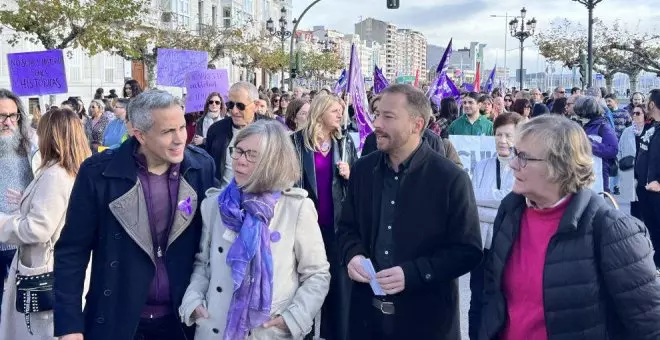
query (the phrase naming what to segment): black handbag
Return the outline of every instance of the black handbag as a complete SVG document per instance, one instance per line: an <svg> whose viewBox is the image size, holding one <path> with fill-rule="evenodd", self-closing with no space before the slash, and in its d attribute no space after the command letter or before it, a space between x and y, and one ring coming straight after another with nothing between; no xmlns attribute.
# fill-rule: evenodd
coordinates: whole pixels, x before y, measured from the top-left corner
<svg viewBox="0 0 660 340"><path fill-rule="evenodd" d="M31 313L43 312L53 310L54 300L54 294L53 290L54 276L53 272L49 272L36 275L21 275L17 269L16 278L16 286L17 290L16 299L16 310L20 313L24 314L27 328L30 334L33 335L31 328L31 321L30 317ZM17 252L18 261L20 261L20 256Z"/></svg>
<svg viewBox="0 0 660 340"><path fill-rule="evenodd" d="M622 171L627 171L634 168L635 157L633 156L627 156L622 158L619 162L619 169Z"/></svg>

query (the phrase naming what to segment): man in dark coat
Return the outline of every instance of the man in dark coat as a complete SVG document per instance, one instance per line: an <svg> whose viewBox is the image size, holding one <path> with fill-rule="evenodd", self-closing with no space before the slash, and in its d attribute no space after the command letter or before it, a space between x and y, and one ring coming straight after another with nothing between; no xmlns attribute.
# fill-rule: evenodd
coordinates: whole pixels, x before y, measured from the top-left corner
<svg viewBox="0 0 660 340"><path fill-rule="evenodd" d="M337 232L338 244L341 258L354 282L350 312L350 339L370 340L407 339L425 339L460 340L460 331L457 278L475 268L482 258L482 247L476 203L468 175L453 163L432 150L421 138L422 132L427 125L431 110L428 100L422 92L408 85L393 85L384 91L374 125L379 150L357 161L352 170ZM376 296L367 282L374 278L386 295ZM362 263L369 258L375 270L375 277L370 276Z"/></svg>
<svg viewBox="0 0 660 340"><path fill-rule="evenodd" d="M71 196L66 222L55 248L54 322L55 334L63 339L124 340L169 340L192 339L194 330L186 327L179 320L177 311L190 280L195 255L198 251L202 227L202 221L198 207L207 189L214 185L214 166L212 158L202 150L193 146L186 147L186 126L183 111L178 100L165 91L149 91L139 95L131 101L128 114L133 125L134 136L117 149L98 154L84 162L77 176ZM84 313L82 307L83 287L91 252L91 275Z"/></svg>
<svg viewBox="0 0 660 340"><path fill-rule="evenodd" d="M227 112L230 118L221 120L213 124L209 129L206 136L205 147L214 160L216 165L216 171L215 175L220 184L221 188L227 187L233 177L232 162L227 162L229 153L228 150L233 144L238 131L257 120L264 119L268 117L256 114L257 107L256 104L259 100L259 95L257 87L248 82L238 82L231 86L229 93L229 100L226 104Z"/></svg>

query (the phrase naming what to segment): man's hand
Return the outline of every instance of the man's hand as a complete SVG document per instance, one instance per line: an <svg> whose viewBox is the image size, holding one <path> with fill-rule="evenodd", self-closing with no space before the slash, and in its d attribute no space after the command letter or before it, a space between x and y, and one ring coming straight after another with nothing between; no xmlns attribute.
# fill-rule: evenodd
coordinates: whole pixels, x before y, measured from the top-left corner
<svg viewBox="0 0 660 340"><path fill-rule="evenodd" d="M73 334L69 334L59 337L59 340L84 340L83 334L81 333L75 333Z"/></svg>
<svg viewBox="0 0 660 340"><path fill-rule="evenodd" d="M646 190L649 191L656 192L660 192L660 184L658 181L654 181L652 182L647 184L646 186Z"/></svg>
<svg viewBox="0 0 660 340"><path fill-rule="evenodd" d="M281 315L279 315L264 323L263 327L266 328L275 327L283 331L288 333L290 331L283 318Z"/></svg>
<svg viewBox="0 0 660 340"><path fill-rule="evenodd" d="M399 293L405 289L405 278L404 273L401 266L395 267L383 270L377 273L376 276L377 281L385 293L389 295L393 295Z"/></svg>
<svg viewBox="0 0 660 340"><path fill-rule="evenodd" d="M370 279L369 276L362 266L360 261L366 258L362 255L355 255L350 261L348 265L348 273L350 278L354 281L364 283L368 283Z"/></svg>
<svg viewBox="0 0 660 340"><path fill-rule="evenodd" d="M195 135L192 140L194 145L199 145L203 144L204 140L203 136Z"/></svg>

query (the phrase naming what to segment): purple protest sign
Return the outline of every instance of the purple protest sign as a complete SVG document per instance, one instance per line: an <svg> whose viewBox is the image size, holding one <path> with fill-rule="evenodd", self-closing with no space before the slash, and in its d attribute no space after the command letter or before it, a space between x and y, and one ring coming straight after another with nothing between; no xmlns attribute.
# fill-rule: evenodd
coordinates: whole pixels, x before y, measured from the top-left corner
<svg viewBox="0 0 660 340"><path fill-rule="evenodd" d="M185 87L185 77L188 72L207 69L208 63L208 53L200 51L169 49L159 48L157 52L157 85Z"/></svg>
<svg viewBox="0 0 660 340"><path fill-rule="evenodd" d="M48 51L17 53L11 53L7 55L9 73L12 91L19 96L59 94L68 92L64 60L62 50L49 50Z"/></svg>
<svg viewBox="0 0 660 340"><path fill-rule="evenodd" d="M192 71L187 74L185 80L187 92L185 103L185 111L186 113L203 111L207 97L212 92L217 92L221 94L225 102L227 102L229 86L228 74L226 69L211 69L207 70Z"/></svg>

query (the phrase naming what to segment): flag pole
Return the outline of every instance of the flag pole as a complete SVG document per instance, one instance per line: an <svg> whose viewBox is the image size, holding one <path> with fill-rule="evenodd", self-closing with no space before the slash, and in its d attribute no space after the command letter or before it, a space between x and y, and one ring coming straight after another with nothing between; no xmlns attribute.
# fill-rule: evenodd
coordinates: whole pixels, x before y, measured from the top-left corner
<svg viewBox="0 0 660 340"><path fill-rule="evenodd" d="M354 61L353 57L354 53L355 46L356 45L352 44L351 49L351 54L347 76L346 98L345 103L346 105L344 109L344 124L343 129L347 135L343 138L351 138L348 131L348 121L350 120L349 113L349 105L351 104L352 90L351 92L352 78L352 69ZM346 159L346 146L347 142L345 140L342 147L341 159L343 163Z"/></svg>

